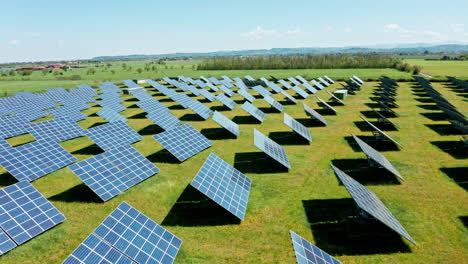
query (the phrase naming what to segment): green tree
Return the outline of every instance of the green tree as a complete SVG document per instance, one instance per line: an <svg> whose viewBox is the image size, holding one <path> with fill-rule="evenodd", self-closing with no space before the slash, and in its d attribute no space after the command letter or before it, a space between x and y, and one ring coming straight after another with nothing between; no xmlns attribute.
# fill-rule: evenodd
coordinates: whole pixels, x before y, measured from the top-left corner
<svg viewBox="0 0 468 264"><path fill-rule="evenodd" d="M140 75L143 71L143 69L139 68L137 68L136 70Z"/></svg>
<svg viewBox="0 0 468 264"><path fill-rule="evenodd" d="M89 68L87 71L87 75L92 75L96 73L96 69L94 68Z"/></svg>

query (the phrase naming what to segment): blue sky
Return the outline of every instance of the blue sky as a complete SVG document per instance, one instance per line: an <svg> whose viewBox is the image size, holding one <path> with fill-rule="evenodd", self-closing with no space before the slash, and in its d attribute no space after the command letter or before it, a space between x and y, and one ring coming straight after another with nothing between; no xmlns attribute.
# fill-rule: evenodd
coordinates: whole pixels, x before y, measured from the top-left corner
<svg viewBox="0 0 468 264"><path fill-rule="evenodd" d="M415 43L468 42L468 20L466 16L468 1L451 0L446 2L429 0L402 1L398 0L384 1L356 0L352 1L334 0L245 1L183 0L176 1L82 0L78 1L26 0L3 1L0 5L0 62L90 58L102 55L155 54L178 52L198 52L226 50L296 47L329 47L405 43Z"/></svg>

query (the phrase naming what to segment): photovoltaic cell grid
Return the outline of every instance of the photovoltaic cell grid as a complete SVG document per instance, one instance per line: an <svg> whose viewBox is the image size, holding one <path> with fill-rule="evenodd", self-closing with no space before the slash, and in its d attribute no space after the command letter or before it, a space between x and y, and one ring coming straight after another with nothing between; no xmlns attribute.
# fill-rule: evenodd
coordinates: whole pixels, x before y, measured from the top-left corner
<svg viewBox="0 0 468 264"><path fill-rule="evenodd" d="M326 126L327 124L327 122L325 118L317 112L304 103L303 102L303 107L306 113L312 116L321 122Z"/></svg>
<svg viewBox="0 0 468 264"><path fill-rule="evenodd" d="M261 122L265 119L265 113L260 110L256 107L250 103L248 102L244 102L243 106L242 104L242 109L243 109L248 113Z"/></svg>
<svg viewBox="0 0 468 264"><path fill-rule="evenodd" d="M292 129L293 129L293 131L297 133L306 139L310 142L312 141L312 138L308 129L303 125L290 116L288 114L284 113L284 124L285 124Z"/></svg>
<svg viewBox="0 0 468 264"><path fill-rule="evenodd" d="M118 121L109 123L87 129L84 134L87 136L101 148L106 151L120 146L129 145L136 142L141 140L142 136L135 131L122 121Z"/></svg>
<svg viewBox="0 0 468 264"><path fill-rule="evenodd" d="M234 101L225 95L224 94L220 94L216 96L217 100L218 100L231 110L235 108L237 105Z"/></svg>
<svg viewBox="0 0 468 264"><path fill-rule="evenodd" d="M284 166L290 169L291 167L287 156L285 151L283 147L272 140L260 132L256 129L254 129L254 144L255 146L280 163Z"/></svg>
<svg viewBox="0 0 468 264"><path fill-rule="evenodd" d="M293 90L302 97L305 98L306 98L310 95L298 86L293 86L292 89Z"/></svg>
<svg viewBox="0 0 468 264"><path fill-rule="evenodd" d="M251 186L251 180L222 159L211 153L193 180L191 185L198 190L230 212L238 218L244 220L246 210Z"/></svg>
<svg viewBox="0 0 468 264"><path fill-rule="evenodd" d="M269 87L274 91L277 93L279 93L283 91L277 84L272 82L266 81L265 80L265 84Z"/></svg>
<svg viewBox="0 0 468 264"><path fill-rule="evenodd" d="M336 174L340 179L343 184L351 195L353 199L356 203L358 207L395 231L407 239L414 244L416 243L404 228L388 209L380 200L376 195L358 182L336 167L331 165Z"/></svg>
<svg viewBox="0 0 468 264"><path fill-rule="evenodd" d="M104 201L108 200L160 171L160 170L141 154L132 147L128 145L112 149L101 154L92 157L69 166L68 168L75 174L95 193Z"/></svg>
<svg viewBox="0 0 468 264"><path fill-rule="evenodd" d="M4 139L19 135L26 133L27 133L27 125L31 124L30 123L26 118L20 116L16 116L14 115L12 116L11 116L0 118L0 138Z"/></svg>
<svg viewBox="0 0 468 264"><path fill-rule="evenodd" d="M231 90L225 86L224 85L220 85L222 86L217 87L230 97L234 95L235 93Z"/></svg>
<svg viewBox="0 0 468 264"><path fill-rule="evenodd" d="M61 168L76 161L76 158L57 143L42 140L40 141L36 141L13 148L4 149L0 149L0 164L17 179L20 181L32 181L45 175Z"/></svg>
<svg viewBox="0 0 468 264"><path fill-rule="evenodd" d="M79 98L68 96L70 97L60 99L59 102L60 103L65 106L71 106L76 109L82 111L90 108L90 106L84 102Z"/></svg>
<svg viewBox="0 0 468 264"><path fill-rule="evenodd" d="M118 121L127 122L127 118L124 117L114 110L110 108L106 107L104 107L104 108L96 113L98 115L103 118L109 122L114 122Z"/></svg>
<svg viewBox="0 0 468 264"><path fill-rule="evenodd" d="M308 83L307 82L302 84L301 85L303 86L313 94L317 93L318 91L318 90Z"/></svg>
<svg viewBox="0 0 468 264"><path fill-rule="evenodd" d="M273 98L270 96L266 96L265 95L264 100L273 107L280 112L284 111L283 110L283 105L278 102Z"/></svg>
<svg viewBox="0 0 468 264"><path fill-rule="evenodd" d="M317 98L320 102L322 105L322 107L328 109L328 110L333 112L336 113L337 111L331 106L327 103L317 96Z"/></svg>
<svg viewBox="0 0 468 264"><path fill-rule="evenodd" d="M331 84L326 81L321 77L319 77L318 80L323 84L328 87L329 86L331 86L329 85Z"/></svg>
<svg viewBox="0 0 468 264"><path fill-rule="evenodd" d="M6 240L4 235L0 232L0 255L13 248L18 245L20 245L60 223L66 219L53 205L28 182L21 181L21 182L11 185L0 190L0 231L3 230L14 242L16 246Z"/></svg>
<svg viewBox="0 0 468 264"><path fill-rule="evenodd" d="M178 103L185 108L188 108L191 101L194 101L188 95L179 93L171 97L171 99L172 99Z"/></svg>
<svg viewBox="0 0 468 264"><path fill-rule="evenodd" d="M296 258L298 264L341 264L341 262L337 260L324 251L319 248L306 240L294 232L290 230L290 233Z"/></svg>
<svg viewBox="0 0 468 264"><path fill-rule="evenodd" d="M266 96L270 96L272 93L264 88L264 87L258 85L251 88L256 91L258 93L264 97Z"/></svg>
<svg viewBox="0 0 468 264"><path fill-rule="evenodd" d="M231 133L235 135L236 137L239 136L239 125L234 122L220 113L216 111L215 111L212 118L213 118L213 120Z"/></svg>
<svg viewBox="0 0 468 264"><path fill-rule="evenodd" d="M388 140L401 147L403 146L400 144L377 127L362 116L360 116L363 121L364 121L376 132L387 139Z"/></svg>
<svg viewBox="0 0 468 264"><path fill-rule="evenodd" d="M142 109L146 112L148 113L162 111L169 111L169 109L164 105L158 101L154 99L150 99L142 101L136 103L138 107Z"/></svg>
<svg viewBox="0 0 468 264"><path fill-rule="evenodd" d="M171 128L179 126L184 122L180 121L177 117L168 112L158 112L154 113L151 113L145 116L157 125L163 129L166 130L173 129Z"/></svg>
<svg viewBox="0 0 468 264"><path fill-rule="evenodd" d="M43 111L39 108L33 105L25 105L27 106L23 106L12 109L11 110L14 114L22 117L29 121L33 121L47 116L48 114Z"/></svg>
<svg viewBox="0 0 468 264"><path fill-rule="evenodd" d="M16 247L16 245L12 239L1 229L0 230L0 256L7 252Z"/></svg>
<svg viewBox="0 0 468 264"><path fill-rule="evenodd" d="M181 246L182 241L171 233L149 218L125 202L123 201L93 232L64 262L65 264L84 263L154 263L172 264Z"/></svg>
<svg viewBox="0 0 468 264"><path fill-rule="evenodd" d="M278 82L284 87L287 89L291 89L292 87L291 85L284 80L279 80Z"/></svg>
<svg viewBox="0 0 468 264"><path fill-rule="evenodd" d="M255 97L250 94L249 93L246 89L239 89L237 92L247 100L251 102L252 104L255 100Z"/></svg>
<svg viewBox="0 0 468 264"><path fill-rule="evenodd" d="M47 140L55 142L59 142L79 137L84 135L84 131L76 122L64 119L54 119L31 124L28 128L28 132L36 138L36 140Z"/></svg>
<svg viewBox="0 0 468 264"><path fill-rule="evenodd" d="M217 99L216 98L216 97L208 91L204 89L200 89L199 91L201 95L207 99L211 102L212 102Z"/></svg>
<svg viewBox="0 0 468 264"><path fill-rule="evenodd" d="M314 84L314 86L318 87L320 90L323 90L325 87L321 84L315 80L310 81Z"/></svg>
<svg viewBox="0 0 468 264"><path fill-rule="evenodd" d="M285 91L283 91L285 90L281 91L281 95L282 93L287 99L295 104L297 104L297 100L292 96Z"/></svg>
<svg viewBox="0 0 468 264"><path fill-rule="evenodd" d="M170 129L170 130L160 133L152 137L155 139L165 148L180 161L183 161L211 146L213 142L211 142L199 132L189 124L184 124L184 125Z"/></svg>
<svg viewBox="0 0 468 264"><path fill-rule="evenodd" d="M73 121L78 121L83 120L87 118L88 117L81 112L81 111L76 108L72 106L62 106L57 108L48 110L48 111L53 117L65 119Z"/></svg>
<svg viewBox="0 0 468 264"><path fill-rule="evenodd" d="M121 105L118 101L114 101L111 99L105 99L97 102L101 107L106 108L112 109L114 111L118 113L119 113L125 110L126 109L125 106Z"/></svg>
<svg viewBox="0 0 468 264"><path fill-rule="evenodd" d="M400 175L400 174L396 168L381 154L363 141L356 136L352 135L355 140L358 144L359 146L362 150L368 157L376 162L396 176L403 180L405 179Z"/></svg>
<svg viewBox="0 0 468 264"><path fill-rule="evenodd" d="M189 108L192 110L201 117L206 120L207 119L213 114L213 111L209 108L197 100L191 100L193 101L189 102Z"/></svg>
<svg viewBox="0 0 468 264"><path fill-rule="evenodd" d="M293 77L288 77L290 78L287 78L290 82L297 86L298 85L302 84Z"/></svg>

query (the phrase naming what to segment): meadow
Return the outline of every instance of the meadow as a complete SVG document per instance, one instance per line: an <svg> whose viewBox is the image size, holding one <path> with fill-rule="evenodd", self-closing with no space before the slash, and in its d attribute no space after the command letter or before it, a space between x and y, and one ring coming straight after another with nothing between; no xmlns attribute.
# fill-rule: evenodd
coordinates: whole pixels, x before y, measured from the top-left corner
<svg viewBox="0 0 468 264"><path fill-rule="evenodd" d="M100 203L94 194L66 167L32 182L67 218L65 222L0 257L0 263L61 263L116 206L125 201L162 225L184 241L175 263L193 264L204 263L296 263L288 231L292 230L345 263L465 263L468 258L468 213L466 171L466 153L457 148L461 136L450 128L445 116L430 101L422 88L414 82L399 82L396 99L400 107L394 109L400 116L390 119L399 126L399 131L385 131L404 146L401 150L376 145L371 139L372 133L362 122L360 114L375 122L371 109L379 82L367 82L356 95L349 95L345 100L346 106L336 106L338 115L326 115L329 126L320 126L306 115L301 105L285 105L284 112L308 126L314 141L309 145L299 140L283 122L283 114L273 110L261 99L254 103L268 114L262 124L255 124L239 106L230 112L218 102L204 103L240 124L241 136L235 139L227 136L213 120L204 121L148 86L147 91L170 108L173 114L196 128L214 143L212 147L179 164L152 136L162 131L145 117L144 112L135 105L136 99L128 95L122 97L127 108L122 114L130 119L127 124L143 136L143 140L132 145L161 169L159 173L105 203ZM252 179L252 188L245 220L240 222L188 186L210 153L214 153ZM355 206L349 194L330 168L330 162L348 173L375 193L408 231L418 244L414 246L389 230L380 228L379 232L355 221ZM233 77L249 74L254 77L267 76L289 77L298 74L309 76L326 74L333 78L341 75L346 78L354 74L360 77L405 74L394 70L332 70L196 72L186 68L153 73L123 73L113 76L111 80L136 79L161 76L217 76L229 73ZM395 166L406 180L401 183L382 169L365 169L367 162L364 153L360 152L351 138L354 133L381 151ZM284 146L292 166L290 171L285 171L263 155L253 144L253 131L254 127ZM50 86L55 80L37 80L0 83L2 89L33 90L62 86L69 88L81 83L96 84L109 74L97 73L93 78ZM88 137L80 137L60 144L81 161L102 152ZM439 82L432 84L445 98L460 109L467 109L467 103L463 96L447 82ZM84 129L106 121L94 114L102 108L93 103L91 108L83 112L90 117L78 123ZM7 186L16 182L10 174L0 168L0 187ZM315 109L319 109L316 97L310 96L302 101ZM30 138L23 136L8 140L13 144L23 143ZM332 91L342 86L338 81L327 89ZM316 94L325 100L329 97L323 90ZM275 98L284 103L284 97L276 93ZM241 97L237 95L233 98L240 103Z"/></svg>
<svg viewBox="0 0 468 264"><path fill-rule="evenodd" d="M468 61L455 61L449 60L445 61L439 60L410 59L406 59L405 61L412 65L420 65L422 68L422 72L430 75L435 78L444 78L447 76L451 76L463 79L468 79Z"/></svg>

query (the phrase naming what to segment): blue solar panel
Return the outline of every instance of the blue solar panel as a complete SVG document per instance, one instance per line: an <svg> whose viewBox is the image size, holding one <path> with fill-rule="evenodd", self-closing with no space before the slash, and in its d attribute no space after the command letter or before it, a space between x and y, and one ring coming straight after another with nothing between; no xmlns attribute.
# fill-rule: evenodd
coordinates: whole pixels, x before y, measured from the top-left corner
<svg viewBox="0 0 468 264"><path fill-rule="evenodd" d="M188 95L179 93L179 94L174 95L170 98L177 102L182 106L185 108L188 108L191 101L194 101Z"/></svg>
<svg viewBox="0 0 468 264"><path fill-rule="evenodd" d="M224 94L220 94L216 96L218 100L231 110L235 108L237 105L234 101L225 95Z"/></svg>
<svg viewBox="0 0 468 264"><path fill-rule="evenodd" d="M251 179L250 179L214 154L211 153L193 180L191 184L194 187L237 217L243 221L247 207L251 184Z"/></svg>
<svg viewBox="0 0 468 264"><path fill-rule="evenodd" d="M72 121L64 119L53 119L45 121L31 124L28 128L29 133L34 136L37 140L47 140L55 142L59 142L75 138L84 135L84 131L79 125Z"/></svg>
<svg viewBox="0 0 468 264"><path fill-rule="evenodd" d="M285 96L289 101L295 103L293 104L297 104L297 100L292 96L290 94L283 90L282 92L281 90L281 94Z"/></svg>
<svg viewBox="0 0 468 264"><path fill-rule="evenodd" d="M0 138L4 139L27 133L27 127L30 123L26 118L19 116L8 116L6 117L0 118Z"/></svg>
<svg viewBox="0 0 468 264"><path fill-rule="evenodd" d="M0 230L0 256L7 252L16 247L16 245L12 239L1 229Z"/></svg>
<svg viewBox="0 0 468 264"><path fill-rule="evenodd" d="M202 89L198 92L200 92L200 94L211 102L215 101L216 99L216 97L208 91L204 89Z"/></svg>
<svg viewBox="0 0 468 264"><path fill-rule="evenodd" d="M238 92L240 95L244 97L244 98L252 103L255 101L255 97L250 94L249 93L246 89L239 89Z"/></svg>
<svg viewBox="0 0 468 264"><path fill-rule="evenodd" d="M158 101L154 99L149 99L137 103L137 106L144 110L144 111L148 113L162 111L169 111L169 109L164 105Z"/></svg>
<svg viewBox="0 0 468 264"><path fill-rule="evenodd" d="M265 119L265 113L260 110L256 107L250 103L248 102L244 102L243 106L242 104L242 109L243 109L248 113L261 122Z"/></svg>
<svg viewBox="0 0 468 264"><path fill-rule="evenodd" d="M191 109L201 117L206 120L207 119L213 114L213 111L209 108L197 100L191 100L193 101L189 102L189 108Z"/></svg>
<svg viewBox="0 0 468 264"><path fill-rule="evenodd" d="M126 109L125 106L121 105L118 100L116 101L115 101L112 99L104 99L102 100L97 102L98 104L99 105L104 108L109 108L118 113L119 113L125 110Z"/></svg>
<svg viewBox="0 0 468 264"><path fill-rule="evenodd" d="M295 92L301 96L301 97L306 98L310 95L299 87L297 86L293 86L292 88Z"/></svg>
<svg viewBox="0 0 468 264"><path fill-rule="evenodd" d="M149 113L146 117L163 129L168 130L174 127L180 126L183 122L173 115L171 113L163 111L164 112L159 112Z"/></svg>
<svg viewBox="0 0 468 264"><path fill-rule="evenodd" d="M297 133L306 139L310 142L312 141L312 138L308 129L303 125L287 114L285 112L284 117L284 124L293 129L293 131Z"/></svg>
<svg viewBox="0 0 468 264"><path fill-rule="evenodd" d="M266 96L270 96L272 94L271 92L267 90L263 87L259 85L255 86L251 88L256 91L258 93L264 97Z"/></svg>
<svg viewBox="0 0 468 264"><path fill-rule="evenodd" d="M314 86L318 87L320 90L323 90L325 87L321 84L315 80L310 81L314 84Z"/></svg>
<svg viewBox="0 0 468 264"><path fill-rule="evenodd" d="M292 89L292 87L289 83L284 80L280 80L278 81L284 88L288 89Z"/></svg>
<svg viewBox="0 0 468 264"><path fill-rule="evenodd" d="M337 260L316 246L306 240L291 230L290 233L295 253L297 262L299 264L340 264L341 262Z"/></svg>
<svg viewBox="0 0 468 264"><path fill-rule="evenodd" d="M290 77L288 78L287 79L296 86L299 85L300 85L302 84L293 77Z"/></svg>
<svg viewBox="0 0 468 264"><path fill-rule="evenodd" d="M47 116L48 114L43 111L39 108L34 105L26 105L24 106L19 107L12 109L11 108L11 112L15 113L15 114L24 118L29 121L33 121Z"/></svg>
<svg viewBox="0 0 468 264"><path fill-rule="evenodd" d="M97 227L88 239L83 242L63 263L132 263L153 263L172 264L182 244L181 240L152 220L125 202L123 202ZM113 255L112 262L104 254L112 249L106 247L102 250L89 250L95 248L102 242L116 251ZM89 261L84 261L90 252L95 251L103 257L96 256ZM123 254L131 260L131 262L125 259L120 262L116 261L117 258L123 259ZM104 262L99 262L100 259L104 259ZM84 244L85 248L79 248Z"/></svg>
<svg viewBox="0 0 468 264"><path fill-rule="evenodd" d="M231 90L225 86L223 85L219 86L218 88L222 91L227 95L230 97L234 95L235 93Z"/></svg>
<svg viewBox="0 0 468 264"><path fill-rule="evenodd" d="M325 118L317 112L308 106L304 103L303 102L303 107L306 113L315 118L321 122L326 126L327 124L327 122Z"/></svg>
<svg viewBox="0 0 468 264"><path fill-rule="evenodd" d="M154 136L153 137L180 161L183 161L187 159L212 145L212 142L211 142L199 132L189 124L184 124L184 125L170 129L170 130L160 133Z"/></svg>
<svg viewBox="0 0 468 264"><path fill-rule="evenodd" d="M108 200L158 172L160 170L131 146L123 146L121 147L112 149L101 154L92 157L69 166L68 168L74 173L94 192L104 201Z"/></svg>
<svg viewBox="0 0 468 264"><path fill-rule="evenodd" d="M36 179L61 168L76 161L76 158L57 143L42 140L40 141L36 141L13 148L0 150L0 164L17 179L20 181L32 181Z"/></svg>
<svg viewBox="0 0 468 264"><path fill-rule="evenodd" d="M278 102L273 98L270 96L266 96L265 95L264 100L268 103L273 107L279 111L282 112L283 110L283 105Z"/></svg>
<svg viewBox="0 0 468 264"><path fill-rule="evenodd" d="M72 106L64 106L49 110L48 111L53 117L65 119L73 121L78 121L83 120L87 118L88 117L81 112L81 111L76 108Z"/></svg>
<svg viewBox="0 0 468 264"><path fill-rule="evenodd" d="M213 121L214 121L223 127L231 133L235 135L236 137L239 136L239 125L234 122L220 113L216 111L215 110L213 117Z"/></svg>
<svg viewBox="0 0 468 264"><path fill-rule="evenodd" d="M290 169L291 167L286 153L283 147L266 136L260 132L256 129L254 129L254 144L255 146L280 163L284 166Z"/></svg>
<svg viewBox="0 0 468 264"><path fill-rule="evenodd" d="M0 228L12 238L17 245L20 245L60 223L64 221L65 217L41 194L28 182L20 182L4 188L0 190Z"/></svg>
<svg viewBox="0 0 468 264"><path fill-rule="evenodd" d="M103 118L109 122L114 122L118 121L127 122L127 118L121 115L117 112L110 108L104 107L106 108L104 108L96 113L98 115Z"/></svg>
<svg viewBox="0 0 468 264"><path fill-rule="evenodd" d="M100 147L104 150L108 150L125 145L129 145L138 141L143 137L123 122L121 121L117 121L115 122L109 123L87 129L84 134L92 140Z"/></svg>

